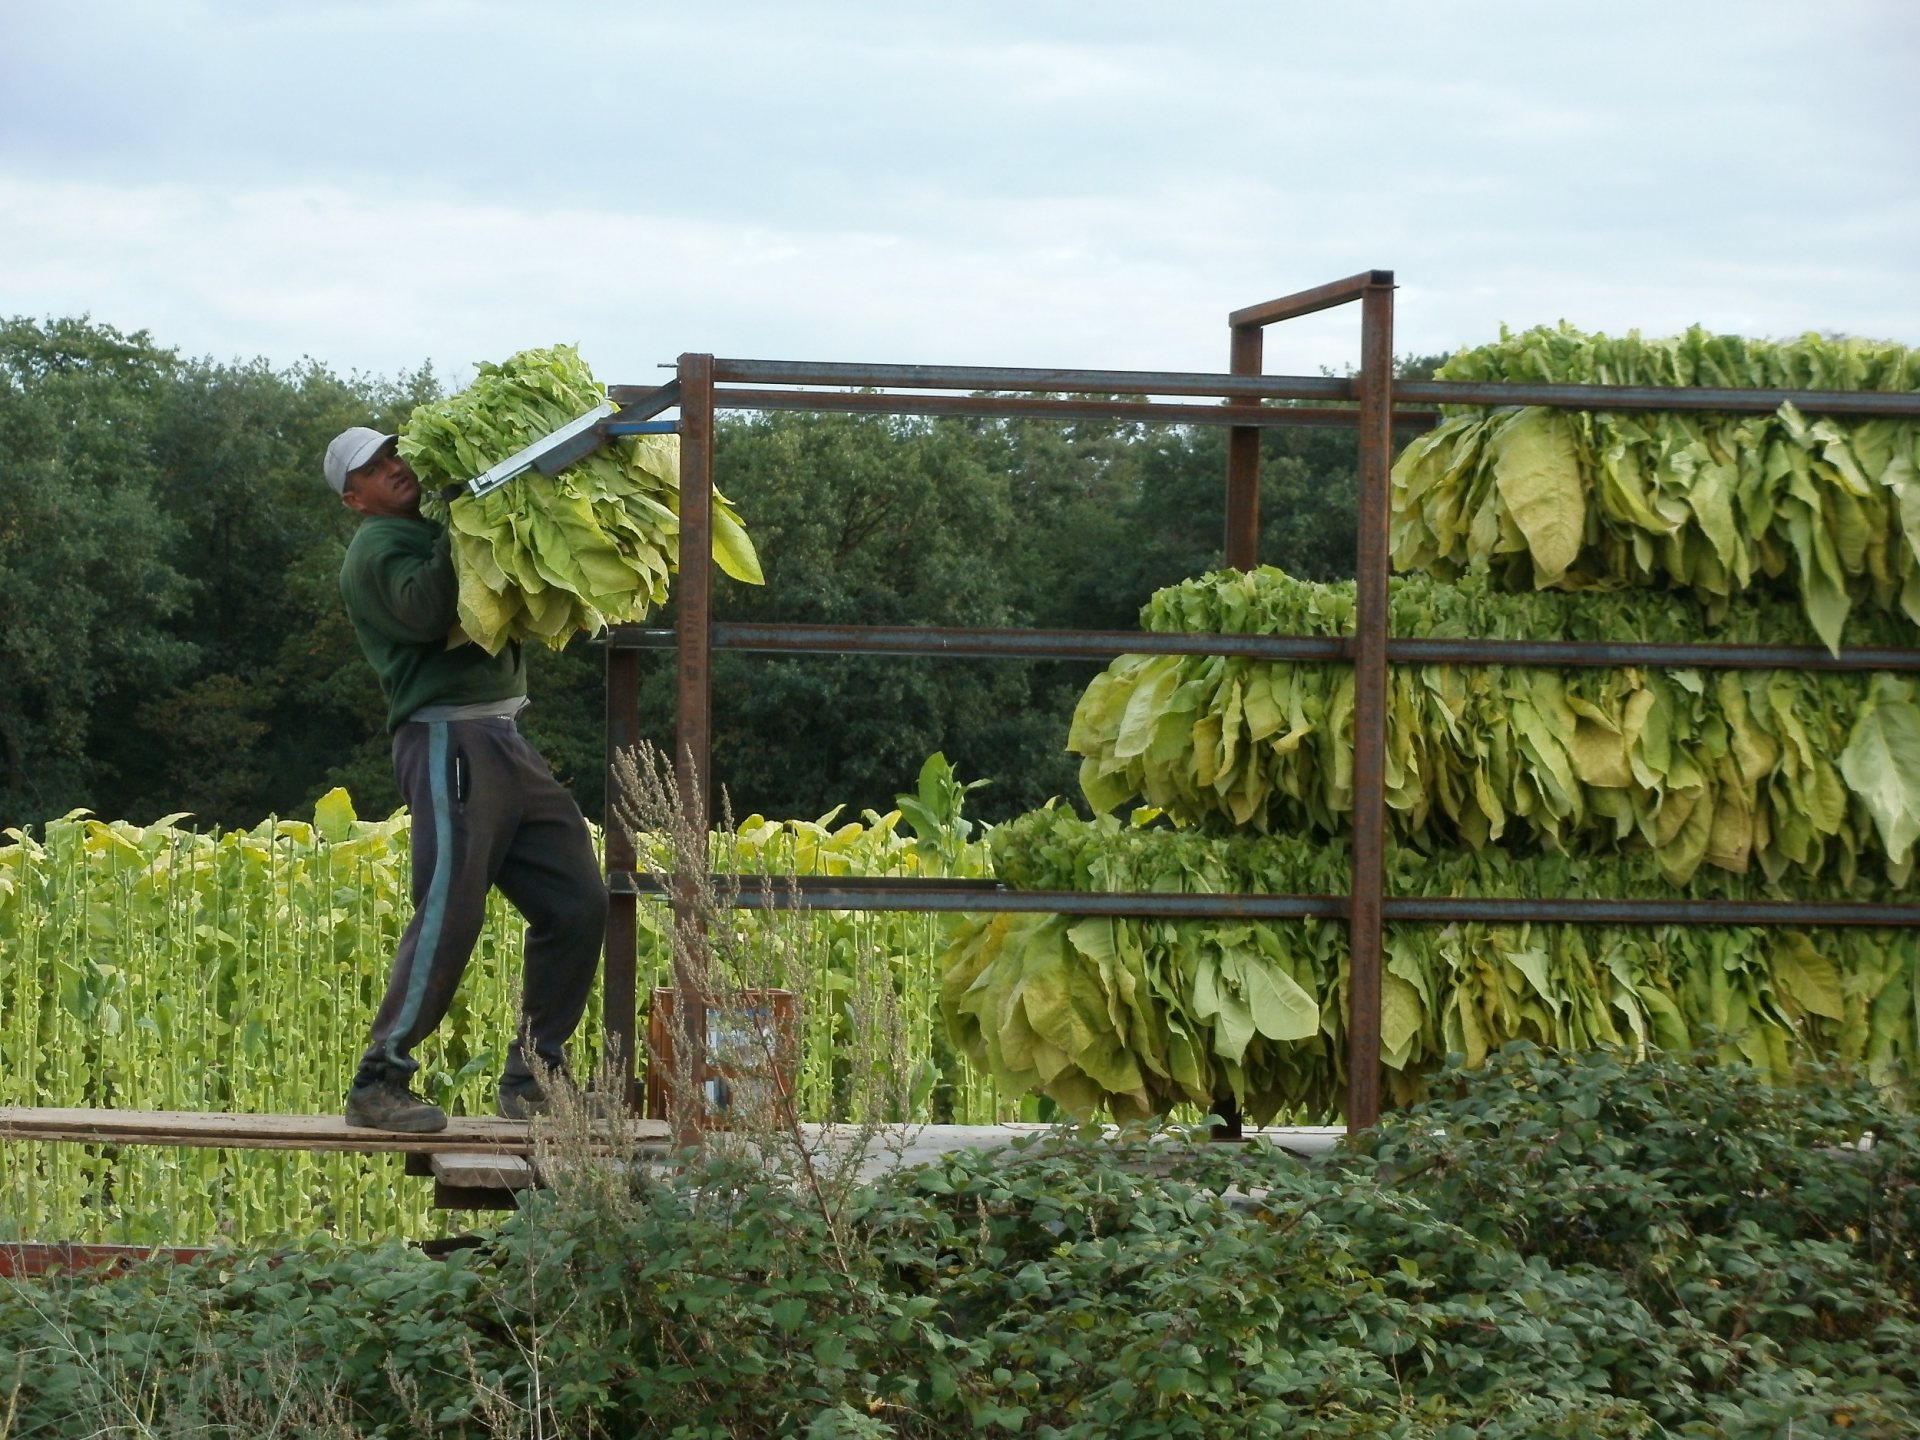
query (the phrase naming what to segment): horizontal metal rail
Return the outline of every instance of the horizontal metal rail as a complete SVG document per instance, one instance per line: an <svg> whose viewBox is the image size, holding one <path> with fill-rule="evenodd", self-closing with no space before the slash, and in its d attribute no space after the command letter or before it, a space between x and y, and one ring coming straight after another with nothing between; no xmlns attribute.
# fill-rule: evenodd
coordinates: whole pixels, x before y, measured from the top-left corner
<svg viewBox="0 0 1920 1440"><path fill-rule="evenodd" d="M1347 658L1347 641L1331 637L1207 636L1126 632L774 624L713 623L713 649L779 654L862 654L959 658L1008 658L1104 660L1126 653L1179 654L1222 654L1281 660L1341 661ZM603 642L613 649L673 649L678 631L668 628L617 626L607 631Z"/></svg>
<svg viewBox="0 0 1920 1440"><path fill-rule="evenodd" d="M715 359L715 384L959 390L969 392L1021 392L1093 395L1191 395L1283 400L1354 401L1357 393L1351 380L1343 377L1248 376L1206 372L1061 369L1025 367L934 366ZM622 387L614 387L611 394L618 401Z"/></svg>
<svg viewBox="0 0 1920 1440"><path fill-rule="evenodd" d="M844 391L792 391L733 387L715 389L712 399L717 410L791 411L1056 420L1110 420L1135 423L1206 425L1265 428L1300 427L1353 427L1359 422L1360 410L1323 407L1235 407L1088 399L1050 399L944 395L903 396L898 394ZM1396 416L1396 424L1428 429L1440 419L1437 411L1416 411Z"/></svg>
<svg viewBox="0 0 1920 1440"><path fill-rule="evenodd" d="M801 362L718 359L713 364L716 385L930 389L966 391L965 399L987 408L971 413L1016 415L1025 413L1014 398L979 392L1027 391L1051 395L1191 395L1246 400L1313 401L1333 405L1358 401L1358 385L1352 377L1251 375L1176 371L1135 371ZM1891 417L1920 417L1920 393L1681 386L1677 387L1395 380L1391 398L1396 410L1430 411L1436 405L1537 406L1591 410L1769 412L1788 402L1804 413ZM641 415L626 411L675 387L664 387L615 385L608 392L629 419L643 419L678 402L678 396ZM778 408L803 409L826 398L810 388L767 392L788 397ZM903 396L866 396L872 409L894 413L917 413ZM1208 414L1214 407L1168 407L1170 419L1186 419L1189 408ZM1310 423L1343 424L1336 409ZM757 395L757 391L719 390L715 402L726 396ZM1419 423L1416 416L1398 415L1395 423ZM769 398L756 406L734 408L776 408ZM1230 423L1241 423L1242 407Z"/></svg>
<svg viewBox="0 0 1920 1440"><path fill-rule="evenodd" d="M1497 664L1538 667L1596 668L1807 669L1831 671L1889 670L1902 671L1920 670L1920 648L1862 647L1844 649L1837 655L1821 647L1704 642L1656 644L1610 642L1424 638L1388 638L1387 649L1389 664Z"/></svg>
<svg viewBox="0 0 1920 1440"><path fill-rule="evenodd" d="M1059 913L1178 917L1232 916L1265 919L1314 917L1337 918L1346 915L1347 900L1340 896L1205 895L1011 890L990 881L899 880L886 877L802 876L798 877L712 876L715 893L733 892L733 906L744 909L819 909L971 913ZM608 874L609 888L615 893L670 900L670 880L634 872Z"/></svg>
<svg viewBox="0 0 1920 1440"><path fill-rule="evenodd" d="M1920 416L1920 392L1828 391L1702 387L1608 386L1483 382L1418 381L1395 381L1394 402L1434 405L1537 406L1601 411L1673 411L1771 412L1787 402L1804 413L1897 417Z"/></svg>
<svg viewBox="0 0 1920 1440"><path fill-rule="evenodd" d="M889 877L802 876L796 877L711 876L715 894L732 892L734 908L971 913L1033 913L1158 918L1339 919L1348 914L1348 896L1017 890L990 881L902 879ZM1679 899L1669 900L1496 897L1427 897L1387 895L1383 900L1383 919L1394 923L1538 923L1756 926L1803 925L1900 928L1920 927L1920 904L1774 900ZM607 877L614 892L664 900L672 898L669 879L635 872L616 872Z"/></svg>
<svg viewBox="0 0 1920 1440"><path fill-rule="evenodd" d="M1351 637L835 625L717 622L711 628L713 649L772 654L861 654L963 658L1105 660L1128 654L1222 655L1283 662L1340 663L1351 659ZM1704 643L1677 644L1486 639L1389 638L1389 664L1499 664L1552 668L1798 669L1920 671L1920 648L1855 647L1834 655L1821 647ZM610 628L602 642L615 650L673 649L678 631L668 628L625 625Z"/></svg>

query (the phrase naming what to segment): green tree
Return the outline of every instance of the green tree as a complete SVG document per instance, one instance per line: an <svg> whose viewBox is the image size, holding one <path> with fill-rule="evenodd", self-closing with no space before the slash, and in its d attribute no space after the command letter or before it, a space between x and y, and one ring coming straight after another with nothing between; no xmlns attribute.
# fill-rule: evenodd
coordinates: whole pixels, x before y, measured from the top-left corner
<svg viewBox="0 0 1920 1440"><path fill-rule="evenodd" d="M93 804L103 812L138 819L183 810L209 826L251 825L267 813L301 813L328 786L346 777L370 814L397 802L386 772L384 717L376 686L341 615L336 576L353 523L320 479L318 459L331 436L354 422L395 426L434 384L430 370L387 381L339 378L312 362L279 373L262 361L226 366L204 360L181 365L156 395L143 432L154 497L171 522L170 564L187 581L182 603L166 625L193 658L171 681L148 689L121 724L98 738Z"/></svg>
<svg viewBox="0 0 1920 1440"><path fill-rule="evenodd" d="M721 428L717 482L748 518L768 579L764 588L718 583L715 612L722 618L819 624L999 626L1015 622L1005 557L1016 520L1004 475L985 465L971 437L959 426L844 415L779 415L731 419ZM998 771L1026 694L1022 678L1001 665L845 656L788 658L723 655L715 666L714 772L741 808L772 813L816 813L833 803L886 809L931 752L943 749L969 775ZM659 673L652 689L664 699L671 676Z"/></svg>
<svg viewBox="0 0 1920 1440"><path fill-rule="evenodd" d="M397 429L414 405L439 393L430 367L392 381L338 377L314 362L277 372L262 361L232 366L203 361L184 367L157 416L152 440L162 502L180 526L176 565L192 582L190 602L176 624L199 652L194 669L179 688L148 706L144 724L157 758L148 787L127 797L133 809L188 809L212 824L250 824L264 813L301 811L341 773L385 775L387 746L377 688L341 615L336 576L354 521L321 481L320 458L333 435L352 423ZM357 798L376 807L393 792L384 779Z"/></svg>
<svg viewBox="0 0 1920 1440"><path fill-rule="evenodd" d="M440 388L428 368L393 379L336 376L321 365L195 362L81 319L5 327L0 423L8 484L0 495L0 742L4 742L4 816L18 824L80 805L136 819L187 809L203 824L250 825L267 813L300 813L330 784L347 783L364 814L395 806L381 700L340 610L336 576L354 522L321 485L317 461L331 435L356 422L394 428ZM1225 433L1217 427L770 414L721 418L718 482L741 506L767 566L764 589L716 580L716 613L724 619L850 624L1130 629L1153 590L1222 563ZM933 750L945 751L962 775L994 779L973 808L994 819L1078 790L1064 738L1074 702L1098 666L1087 663L720 655L715 666L715 775L743 809L794 814L888 806ZM1310 578L1344 578L1352 569L1355 449L1351 431L1282 429L1264 435L1261 559ZM528 730L591 815L604 806L604 651L578 638L563 651L533 653ZM643 663L643 713L648 734L664 741L672 727L672 664L663 654ZM1430 373L1432 360L1402 362L1402 374Z"/></svg>
<svg viewBox="0 0 1920 1440"><path fill-rule="evenodd" d="M121 724L139 700L165 691L190 665L194 651L166 623L186 604L187 583L171 560L178 527L156 500L157 476L145 438L178 363L143 332L127 335L81 318L45 322L16 318L0 323L0 675L0 746L4 746L4 789L0 791L0 825L22 825L90 802L102 769L98 751L110 715Z"/></svg>

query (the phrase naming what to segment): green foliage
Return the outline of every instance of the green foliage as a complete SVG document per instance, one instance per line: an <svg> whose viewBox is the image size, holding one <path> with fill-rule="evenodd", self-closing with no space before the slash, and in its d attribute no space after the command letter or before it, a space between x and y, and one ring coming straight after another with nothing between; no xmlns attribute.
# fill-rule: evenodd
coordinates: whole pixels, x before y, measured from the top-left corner
<svg viewBox="0 0 1920 1440"><path fill-rule="evenodd" d="M411 905L406 815L362 822L344 792L332 792L317 805L313 822L271 820L248 830L196 833L172 815L146 827L69 815L0 848L0 1104L321 1115L338 1111ZM321 1231L344 1236L433 1233L442 1223L422 1182L404 1177L392 1158L62 1145L11 1148L0 1176L0 1237L132 1242L260 1241ZM917 1118L972 1122L996 1120L1010 1107L948 1044L930 1002L950 922L939 915L817 912L807 915L799 939L809 964L797 1097L806 1119L838 1118L845 1059L855 1042L847 1000L865 984L883 985L901 998ZM945 776L956 795L940 793L934 767L926 775L945 827L929 847L903 833L898 811L846 823L748 818L714 838L715 862L743 874L981 875L984 847L964 840L963 783ZM497 893L449 1014L421 1053L425 1091L455 1113L488 1114L519 994L523 921ZM665 905L640 906L637 977L640 996L672 980ZM579 1073L591 1073L602 1022L597 990L577 1041ZM736 923L753 932L762 919L742 913Z"/></svg>
<svg viewBox="0 0 1920 1440"><path fill-rule="evenodd" d="M1690 590L1717 616L1748 591L1768 590L1796 597L1823 641L1837 651L1857 607L1920 620L1920 428L1910 419L1805 418L1787 404L1770 416L1694 412L1625 413L1477 407L1454 415L1408 448L1394 469L1394 565L1447 578L1484 570L1510 589L1652 587ZM1676 339L1655 341L1584 334L1565 326L1528 330L1452 357L1437 373L1446 380L1888 391L1920 390L1920 351L1855 339L1828 340L1813 334L1782 344L1712 335L1696 327Z"/></svg>
<svg viewBox="0 0 1920 1440"><path fill-rule="evenodd" d="M644 435L619 438L552 477L532 471L483 496L461 495L443 509L452 537L460 623L465 636L495 655L510 641L537 639L558 650L577 632L597 633L610 624L638 622L666 598L668 576L678 566L679 446L675 437ZM400 436L400 452L414 467L428 495L472 479L601 404L606 396L575 348L561 345L521 352L500 363L483 363L467 390L415 408ZM757 557L736 512L716 493L712 506L714 560L733 578L756 585L761 578ZM428 510L441 516L443 507L430 497Z"/></svg>
<svg viewBox="0 0 1920 1440"><path fill-rule="evenodd" d="M774 623L997 626L1022 623L1011 594L1019 527L1006 476L990 467L970 433L958 426L859 416L782 414L723 418L716 440L716 481L751 516L767 579L764 589L716 584L718 619ZM1015 765L1058 749L1059 714L1034 716L1026 667L998 663L854 656L776 657L722 653L714 665L714 778L741 808L776 814L814 814L843 801L853 812L888 809L901 777L913 775L928 755L941 750L967 773L1020 777ZM672 666L663 655L641 686L650 734L663 735L672 715ZM1071 773L1059 759L1041 759L1056 783Z"/></svg>
<svg viewBox="0 0 1920 1440"><path fill-rule="evenodd" d="M935 752L921 767L915 792L894 797L900 814L915 835L916 850L924 858L937 861L941 868L951 873L959 868L974 823L963 815L966 794L991 783L984 780L961 782L943 753Z"/></svg>
<svg viewBox="0 0 1920 1440"><path fill-rule="evenodd" d="M353 519L320 484L317 459L340 428L359 423L396 431L443 392L430 369L393 378L338 377L313 362L288 369L190 359L86 321L8 322L16 364L0 404L7 467L0 554L16 604L0 631L0 736L7 745L0 825L36 825L77 806L138 821L185 809L205 825L250 827L266 815L299 813L335 784L348 784L364 814L395 805L378 693L341 614L336 574ZM768 585L716 583L720 619L1120 628L1153 590L1221 562L1224 450L1218 427L1140 427L1101 422L921 421L797 414L721 415L717 429L718 484L752 519ZM1095 669L1084 663L719 656L715 664L715 777L746 809L816 815L838 803L884 811L900 781L936 749L996 784L979 800L987 819L1017 813L1071 787L1075 768L1059 743L1074 701ZM1263 554L1297 574L1333 579L1351 568L1353 436L1341 431L1284 429L1263 435ZM577 642L559 653L535 647L529 730L592 815L603 805L603 657ZM671 664L643 666L643 723L659 738L672 722Z"/></svg>
<svg viewBox="0 0 1920 1440"><path fill-rule="evenodd" d="M87 792L103 769L94 753L106 715L169 684L189 667L193 651L170 631L166 622L185 605L188 586L172 555L180 523L157 503L158 467L142 440L164 398L176 359L142 332L129 336L79 319L36 324L17 318L0 326L0 571L0 824L66 808Z"/></svg>
<svg viewBox="0 0 1920 1440"><path fill-rule="evenodd" d="M1008 1433L1076 1440L1287 1433L1408 1440L1681 1435L1911 1436L1920 1390L1920 1128L1836 1076L1791 1088L1694 1056L1630 1064L1613 1055L1557 1056L1515 1046L1476 1072L1449 1071L1434 1102L1384 1123L1333 1162L1308 1167L1273 1145L1205 1145L1176 1134L1050 1135L997 1155L965 1153L878 1180L833 1218L756 1164L716 1152L630 1182L612 1175L544 1193L477 1246L437 1260L391 1245L365 1251L329 1246L0 1289L0 1409L23 1435L138 1421L150 1435L205 1433L265 1417L338 1436L934 1436Z"/></svg>
<svg viewBox="0 0 1920 1440"><path fill-rule="evenodd" d="M146 827L69 816L0 849L0 1104L293 1114L337 1113L380 996L401 930L410 914L406 817L359 822L342 794L320 804L315 823L270 820L248 831L196 834L171 817ZM0 1189L0 1235L138 1242L248 1241L325 1231L356 1236L428 1233L433 1224L424 1190L386 1157L51 1145L11 1151ZM424 1084L435 1099L466 1113L488 1113L519 997L521 920L498 895L452 1008L425 1055ZM597 1003L584 1034L598 1033Z"/></svg>
<svg viewBox="0 0 1920 1440"><path fill-rule="evenodd" d="M1436 1217L1522 1260L1529 1276L1598 1275L1661 1328L1654 1350L1584 1353L1584 1363L1610 1365L1659 1422L1687 1433L1913 1434L1920 1350L1920 1123L1870 1086L1827 1071L1794 1086L1771 1085L1762 1073L1702 1053L1631 1065L1611 1051L1557 1056L1517 1045L1501 1050L1477 1075L1450 1072L1428 1104L1405 1113L1368 1138L1365 1150L1399 1191L1419 1195ZM1423 1280L1431 1257L1418 1255Z"/></svg>
<svg viewBox="0 0 1920 1440"><path fill-rule="evenodd" d="M382 704L342 614L337 577L352 518L318 481L316 458L335 433L352 423L388 426L436 389L429 370L386 381L342 380L309 362L280 373L260 363L225 365L184 362L165 390L146 441L160 473L156 498L180 529L171 562L190 581L189 604L172 623L172 633L195 653L192 669L174 686L147 684L134 711L102 736L94 749L117 780L77 800L102 813L141 819L185 809L206 825L251 826L266 815L302 812L330 785L328 769L347 764L354 746L375 735L384 789L360 797L368 813L393 809Z"/></svg>
<svg viewBox="0 0 1920 1440"><path fill-rule="evenodd" d="M17 318L0 327L0 451L6 455L0 526L0 738L6 745L6 786L0 789L0 826L35 824L80 805L143 819L185 808L211 823L246 824L305 807L328 786L328 769L353 767L353 749L381 730L372 681L340 616L337 574L349 518L318 482L316 457L344 425L370 422L391 427L435 386L428 370L393 382L339 379L311 363L289 371L184 360L148 340L76 319L39 323Z"/></svg>
<svg viewBox="0 0 1920 1440"><path fill-rule="evenodd" d="M1779 879L1796 871L1850 888L1863 873L1905 881L1920 820L1920 715L1906 679L1850 673L1461 666L1395 666L1388 689L1386 799L1397 835L1420 848L1519 846L1595 853L1649 851L1672 883L1684 884L1702 864ZM1101 812L1138 799L1184 821L1336 835L1345 833L1353 802L1353 680L1349 667L1213 656L1123 656L1092 682L1076 710L1068 747L1082 755L1081 789ZM1681 596L1502 595L1476 583L1404 577L1390 587L1390 620L1395 634L1658 641L1697 638L1709 628L1698 604ZM1341 635L1352 627L1352 586L1301 583L1272 568L1212 574L1157 593L1142 614L1152 631ZM1739 607L1719 629L1724 639L1777 640L1806 633L1790 605L1757 601Z"/></svg>
<svg viewBox="0 0 1920 1440"><path fill-rule="evenodd" d="M1337 1113L1346 1082L1346 926L1338 921L1167 920L998 914L963 923L946 958L940 1003L955 1044L1011 1089L1037 1088L1073 1113L1144 1117L1231 1099L1251 1117ZM1722 1054L1785 1081L1810 1062L1832 1060L1885 1086L1911 1087L1920 1050L1920 948L1910 931L1840 928L1549 925L1465 923L1388 925L1382 981L1382 1044L1387 1092L1402 1104L1420 1097L1433 1070L1454 1053L1475 1064L1506 1043L1682 1049L1717 1035ZM1345 852L1310 835L1216 835L1088 821L1050 808L996 826L989 838L996 877L1016 889L1185 893L1336 894L1348 884ZM1435 856L1400 847L1388 852L1388 894L1672 899L1674 891L1650 859L1520 858L1498 850ZM1758 879L1702 873L1683 894L1694 898L1755 899L1782 893Z"/></svg>

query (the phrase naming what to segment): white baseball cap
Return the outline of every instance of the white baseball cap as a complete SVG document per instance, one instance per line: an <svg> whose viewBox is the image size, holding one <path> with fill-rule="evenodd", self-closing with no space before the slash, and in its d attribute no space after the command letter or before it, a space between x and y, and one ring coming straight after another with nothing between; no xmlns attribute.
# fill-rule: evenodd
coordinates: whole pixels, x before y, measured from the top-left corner
<svg viewBox="0 0 1920 1440"><path fill-rule="evenodd" d="M383 433L369 427L357 426L345 430L329 444L325 456L324 469L327 482L336 494L343 494L349 473L371 461L383 445L396 439L395 435Z"/></svg>

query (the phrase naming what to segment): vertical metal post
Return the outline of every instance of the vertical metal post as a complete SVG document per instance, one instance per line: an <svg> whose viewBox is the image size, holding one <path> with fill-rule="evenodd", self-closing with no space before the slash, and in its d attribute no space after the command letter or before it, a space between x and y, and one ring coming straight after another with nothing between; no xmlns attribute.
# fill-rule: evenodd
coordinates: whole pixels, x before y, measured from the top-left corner
<svg viewBox="0 0 1920 1440"><path fill-rule="evenodd" d="M636 1082L637 966L637 895L628 887L610 888L603 975L603 1022L606 1054L618 1057L619 1092L628 1110L637 1111L641 1100ZM636 868L633 848L617 817L618 785L615 758L638 743L638 657L636 652L608 646L606 654L606 792L603 816L604 866L609 878L628 875Z"/></svg>
<svg viewBox="0 0 1920 1440"><path fill-rule="evenodd" d="M1249 571L1258 564L1260 451L1261 433L1257 427L1230 427L1227 439L1227 483L1224 552L1226 566ZM1263 369L1263 331L1258 324L1235 324L1232 328L1230 367L1234 375L1259 375ZM1232 397L1228 405L1260 406L1257 397Z"/></svg>
<svg viewBox="0 0 1920 1440"><path fill-rule="evenodd" d="M711 782L711 697L710 684L714 396L712 355L690 353L679 356L680 412L680 507L678 540L677 629L676 774L684 833L698 849L697 857L676 846L674 914L676 938L674 969L685 1051L682 1072L690 1076L692 1092L679 1107L684 1130L676 1139L688 1144L698 1139L706 1084L707 963L705 923L697 904L698 879L683 869L691 860L706 868L706 839L711 827L708 787Z"/></svg>
<svg viewBox="0 0 1920 1440"><path fill-rule="evenodd" d="M1352 644L1355 692L1354 712L1353 844L1350 886L1349 932L1347 1125L1350 1133L1372 1126L1379 1118L1382 938L1384 874L1389 534L1389 491L1392 444L1392 272L1375 272L1362 293L1362 354L1359 381L1359 485L1355 631Z"/></svg>

